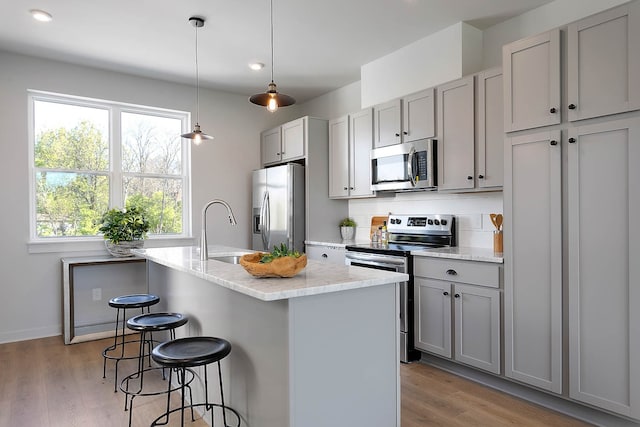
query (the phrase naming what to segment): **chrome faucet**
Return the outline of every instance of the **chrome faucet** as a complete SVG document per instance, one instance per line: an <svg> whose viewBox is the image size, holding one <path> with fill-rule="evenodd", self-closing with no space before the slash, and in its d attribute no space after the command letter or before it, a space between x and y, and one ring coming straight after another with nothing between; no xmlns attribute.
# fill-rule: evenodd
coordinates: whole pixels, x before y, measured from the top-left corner
<svg viewBox="0 0 640 427"><path fill-rule="evenodd" d="M201 235L200 246L200 260L205 262L208 258L208 252L206 232L206 216L207 210L211 205L216 204L220 204L226 207L228 213L228 217L231 225L237 225L237 223L231 208L229 204L221 199L215 199L208 202L204 207L202 211Z"/></svg>

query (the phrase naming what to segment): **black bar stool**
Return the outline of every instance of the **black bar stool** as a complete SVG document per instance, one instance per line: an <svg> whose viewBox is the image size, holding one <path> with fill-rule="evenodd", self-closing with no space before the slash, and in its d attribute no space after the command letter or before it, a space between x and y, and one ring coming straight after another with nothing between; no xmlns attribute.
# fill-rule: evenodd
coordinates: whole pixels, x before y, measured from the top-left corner
<svg viewBox="0 0 640 427"><path fill-rule="evenodd" d="M180 313L172 313L160 312L158 313L150 313L138 315L128 320L126 324L129 329L140 332L140 341L137 371L129 375L123 379L120 385L120 389L125 395L125 411L129 409L129 425L131 427L133 407L133 401L136 396L152 396L167 393L167 390L154 391L152 390L144 390L144 373L149 371L161 369L164 380L164 367L154 367L144 368L145 350L145 344L149 344L153 345L156 341L153 338L153 332L169 331L169 340L175 340L175 328L182 326L188 322L188 318ZM193 380L194 376L193 372L190 372L190 377L185 385L191 390L189 384ZM150 349L145 355L150 355ZM177 387L171 391L177 390Z"/></svg>
<svg viewBox="0 0 640 427"><path fill-rule="evenodd" d="M187 337L165 342L152 349L152 359L161 366L171 368L169 376L169 385L167 393L167 407L165 413L153 421L152 426L169 424L170 413L180 411L181 417L181 426L184 426L184 411L187 407L191 408L204 406L206 412L216 407L222 408L224 426L228 427L226 411L231 411L237 418L237 423L235 427L239 427L241 422L239 414L232 408L225 406L220 361L231 352L231 344L224 339L212 337ZM191 398L191 405L185 405L185 387L186 371L190 368L204 366L205 403L195 404ZM208 388L207 365L217 361L221 404L209 403L208 396ZM181 395L181 406L170 411L171 381L174 368L179 375L179 379ZM196 420L192 411L192 421ZM158 422L163 418L164 422Z"/></svg>
<svg viewBox="0 0 640 427"><path fill-rule="evenodd" d="M134 356L125 354L125 345L128 343L138 342L135 340L125 341L126 310L140 308L142 315L146 307L148 314L150 311L149 307L158 303L160 299L158 296L150 294L134 294L130 295L126 295L113 298L108 302L109 306L117 309L114 338L114 343L104 349L102 353L103 359L103 378L106 378L106 365L107 359L111 360L115 360L114 392L117 392L118 376L118 365L121 360L136 359L139 355ZM121 324L121 332L119 330Z"/></svg>

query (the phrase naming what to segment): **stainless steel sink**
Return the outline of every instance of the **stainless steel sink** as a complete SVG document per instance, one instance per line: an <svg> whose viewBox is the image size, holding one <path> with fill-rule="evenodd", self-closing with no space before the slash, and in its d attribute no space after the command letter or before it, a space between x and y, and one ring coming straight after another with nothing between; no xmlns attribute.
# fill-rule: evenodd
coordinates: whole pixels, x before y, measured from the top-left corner
<svg viewBox="0 0 640 427"><path fill-rule="evenodd" d="M207 258L210 260L217 261L232 264L239 264L241 256L245 254L246 253L241 253L243 254L222 255L218 256L212 255Z"/></svg>

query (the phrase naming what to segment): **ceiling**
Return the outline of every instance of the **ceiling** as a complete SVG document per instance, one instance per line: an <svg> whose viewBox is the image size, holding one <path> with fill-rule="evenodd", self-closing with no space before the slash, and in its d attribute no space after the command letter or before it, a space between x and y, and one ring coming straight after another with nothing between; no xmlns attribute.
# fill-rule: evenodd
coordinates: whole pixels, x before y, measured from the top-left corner
<svg viewBox="0 0 640 427"><path fill-rule="evenodd" d="M247 95L265 91L270 78L269 0L2 0L0 7L0 49L187 84L195 84L195 28L187 21L192 15L206 18L206 25L198 30L200 85L205 87ZM463 21L483 29L523 12L547 3L552 0L274 0L274 79L280 91L302 102L360 79L360 66L458 22ZM40 23L31 18L29 9L42 9L54 16L51 23ZM248 62L264 62L267 66L259 72L249 70Z"/></svg>

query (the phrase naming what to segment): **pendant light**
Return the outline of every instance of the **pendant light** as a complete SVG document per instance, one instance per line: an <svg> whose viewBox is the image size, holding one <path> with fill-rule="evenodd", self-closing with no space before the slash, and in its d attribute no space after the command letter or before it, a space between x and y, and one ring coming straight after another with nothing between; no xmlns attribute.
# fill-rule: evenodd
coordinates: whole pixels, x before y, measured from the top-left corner
<svg viewBox="0 0 640 427"><path fill-rule="evenodd" d="M265 106L271 112L275 112L280 107L285 107L295 103L295 99L292 97L278 92L273 77L274 60L273 23L273 0L270 0L270 26L271 34L270 32L271 42L271 81L268 86L268 90L264 93L257 94L250 97L250 102L261 106Z"/></svg>
<svg viewBox="0 0 640 427"><path fill-rule="evenodd" d="M195 45L196 49L195 54L196 76L196 123L192 132L180 135L184 138L193 140L195 145L199 145L204 140L211 140L215 138L201 131L199 123L199 83L198 60L198 28L204 27L205 20L198 17L192 17L188 20L195 28L196 37L195 38L196 41Z"/></svg>

